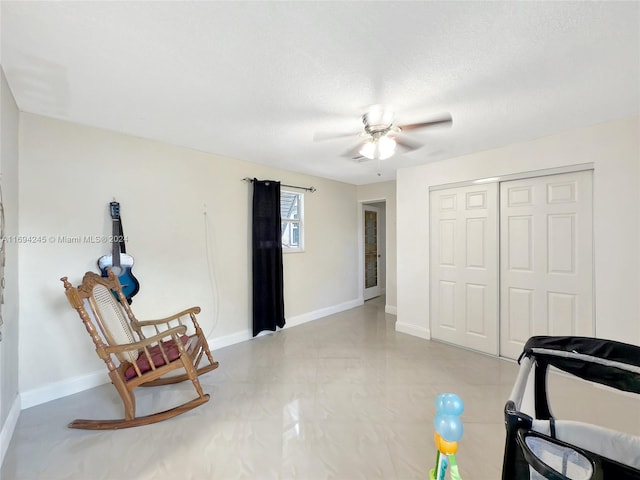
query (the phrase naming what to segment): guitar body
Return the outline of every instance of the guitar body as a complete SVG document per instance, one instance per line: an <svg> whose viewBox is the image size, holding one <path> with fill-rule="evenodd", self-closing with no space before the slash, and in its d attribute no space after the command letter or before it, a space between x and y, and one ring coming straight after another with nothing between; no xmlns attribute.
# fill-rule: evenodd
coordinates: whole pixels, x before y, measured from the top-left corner
<svg viewBox="0 0 640 480"><path fill-rule="evenodd" d="M130 305L133 296L137 294L139 290L139 283L131 271L134 262L133 257L127 254L125 244L126 237L123 234L120 216L120 207L118 202L114 201L110 203L110 210L112 221L112 253L99 258L97 263L103 277L108 277L107 269L110 268L113 273L117 276L121 285L123 294Z"/></svg>
<svg viewBox="0 0 640 480"><path fill-rule="evenodd" d="M114 266L113 258L113 254L105 255L99 258L97 263L103 277L107 277L107 268L111 268L113 272L118 278L121 285L123 293L130 303L132 297L138 293L140 284L131 271L133 266L134 260L132 256L124 253L120 253L120 266Z"/></svg>

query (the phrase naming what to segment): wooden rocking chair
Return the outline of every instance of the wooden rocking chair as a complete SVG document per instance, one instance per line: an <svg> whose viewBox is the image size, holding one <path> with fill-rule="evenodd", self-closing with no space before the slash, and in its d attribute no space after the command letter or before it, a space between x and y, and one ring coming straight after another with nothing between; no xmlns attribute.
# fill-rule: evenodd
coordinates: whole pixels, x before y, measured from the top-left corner
<svg viewBox="0 0 640 480"><path fill-rule="evenodd" d="M179 415L205 403L209 400L209 394L204 394L197 376L218 368L218 362L214 360L204 335L196 319L201 308L193 307L161 320L137 321L123 293L118 278L109 269L107 278L88 271L77 289L65 277L61 278L70 304L78 313L95 345L97 354L107 365L110 379L121 397L124 405L125 418L113 420L90 420L78 419L68 424L70 428L103 430L125 428L151 424ZM172 409L136 418L134 389L139 386L156 386L181 382L189 379L197 392L196 398ZM152 336L145 335L142 328L152 329Z"/></svg>

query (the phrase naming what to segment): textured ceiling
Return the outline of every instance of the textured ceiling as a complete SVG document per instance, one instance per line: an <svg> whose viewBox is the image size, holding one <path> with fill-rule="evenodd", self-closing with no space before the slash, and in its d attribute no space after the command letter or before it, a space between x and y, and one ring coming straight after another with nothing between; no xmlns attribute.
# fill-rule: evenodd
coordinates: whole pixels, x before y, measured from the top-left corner
<svg viewBox="0 0 640 480"><path fill-rule="evenodd" d="M20 110L158 140L226 156L361 185L394 178L397 169L523 141L578 127L640 114L640 2L67 2L1 1L1 62ZM392 107L400 124L430 120L448 111L453 117L453 126L406 132L408 138L425 146L381 162L358 163L340 155L357 144L358 136L314 143L315 132L357 132L361 127L360 117L373 103Z"/></svg>

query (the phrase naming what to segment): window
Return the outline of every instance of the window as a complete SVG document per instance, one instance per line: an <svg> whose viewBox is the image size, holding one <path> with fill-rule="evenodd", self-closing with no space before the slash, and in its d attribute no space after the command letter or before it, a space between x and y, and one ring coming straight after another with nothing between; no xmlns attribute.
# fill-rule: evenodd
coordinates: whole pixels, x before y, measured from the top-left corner
<svg viewBox="0 0 640 480"><path fill-rule="evenodd" d="M303 194L285 191L281 191L281 227L283 252L299 252L303 251Z"/></svg>

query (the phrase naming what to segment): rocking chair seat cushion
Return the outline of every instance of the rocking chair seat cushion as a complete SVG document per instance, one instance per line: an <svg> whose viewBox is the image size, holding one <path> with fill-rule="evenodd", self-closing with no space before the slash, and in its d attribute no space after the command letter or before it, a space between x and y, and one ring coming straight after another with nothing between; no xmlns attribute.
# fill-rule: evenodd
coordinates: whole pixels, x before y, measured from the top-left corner
<svg viewBox="0 0 640 480"><path fill-rule="evenodd" d="M172 339L161 343L169 362L171 362L179 358L180 352L174 340ZM165 360L160 349L160 345L156 345L148 349L149 355L153 362L154 367L159 367L165 365ZM152 369L148 356L142 350L137 358L136 363L141 373L144 373ZM133 365L130 365L125 372L125 378L128 380L138 376ZM191 338L187 335L180 336L180 340L185 348L190 339Z"/></svg>

